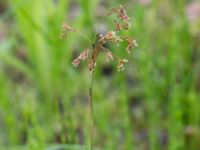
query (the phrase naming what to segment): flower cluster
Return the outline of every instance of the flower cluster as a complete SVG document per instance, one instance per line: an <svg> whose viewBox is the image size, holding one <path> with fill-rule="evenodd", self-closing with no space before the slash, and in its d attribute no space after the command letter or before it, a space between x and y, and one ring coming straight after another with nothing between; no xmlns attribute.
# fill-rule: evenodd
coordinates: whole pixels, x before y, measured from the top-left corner
<svg viewBox="0 0 200 150"><path fill-rule="evenodd" d="M119 30L128 30L130 26L129 18L127 14L124 6L120 5L119 7L115 8L113 8L109 13L108 11L107 16L114 14L116 14L119 21L115 20L114 21L114 22L116 26L116 31L108 31L108 32L104 34L100 34L98 38L94 44L93 45L91 49L87 49L82 52L78 57L74 59L72 63L74 67L77 67L80 63L81 60L85 60L88 59L88 68L90 72L93 72L96 65L97 58L99 54L99 53L104 52L105 54L106 62L109 62L117 59L118 63L117 67L118 71L122 71L125 69L124 65L129 61L126 59L121 59L120 57L113 55L115 54L111 52L111 50L104 46L107 42L113 42L117 45L119 45L121 41L126 41L127 43L126 51L130 54L132 48L137 47L137 45L136 40L130 37L126 36L124 37L117 34ZM69 24L63 24L62 28L60 29L64 32L61 34L61 38L62 37L66 36L68 32L74 32L81 33L77 30L76 30L68 25Z"/></svg>
<svg viewBox="0 0 200 150"><path fill-rule="evenodd" d="M90 59L89 57L88 68L90 72L93 72L96 65L97 56L98 56L101 51L102 50L101 45L95 45L92 50L91 55Z"/></svg>
<svg viewBox="0 0 200 150"><path fill-rule="evenodd" d="M114 43L118 43L122 41L124 41L118 36L117 35L115 31L110 31L108 32L104 35L101 34L100 36L100 40L99 38L98 44L104 44L108 41L114 41Z"/></svg>
<svg viewBox="0 0 200 150"><path fill-rule="evenodd" d="M88 56L89 52L89 50L88 49L84 50L76 59L74 59L72 63L74 67L77 67L79 65L81 60L86 60Z"/></svg>
<svg viewBox="0 0 200 150"><path fill-rule="evenodd" d="M119 7L115 8L114 8L109 12L107 14L108 16L114 14L116 14L118 18L120 21L114 20L115 25L116 29L117 30L121 30L125 29L123 30L128 30L128 29L130 25L129 18L127 14L124 6L120 5ZM121 21L122 23L119 22Z"/></svg>
<svg viewBox="0 0 200 150"><path fill-rule="evenodd" d="M131 49L138 46L138 45L135 39L129 37L125 37L125 39L128 43L127 48L126 46L126 51L130 54L131 53Z"/></svg>
<svg viewBox="0 0 200 150"><path fill-rule="evenodd" d="M126 59L122 59L120 60L119 61L119 62L117 66L118 71L123 71L125 69L124 64L128 62L128 60Z"/></svg>
<svg viewBox="0 0 200 150"><path fill-rule="evenodd" d="M60 39L62 39L66 37L68 32L76 32L76 30L68 25L69 24L65 23L61 26L61 30Z"/></svg>

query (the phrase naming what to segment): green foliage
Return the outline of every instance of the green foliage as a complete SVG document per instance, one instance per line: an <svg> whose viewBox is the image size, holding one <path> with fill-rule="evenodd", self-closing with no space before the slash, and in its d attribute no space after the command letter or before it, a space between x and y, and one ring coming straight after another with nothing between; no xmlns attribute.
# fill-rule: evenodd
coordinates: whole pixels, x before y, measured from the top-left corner
<svg viewBox="0 0 200 150"><path fill-rule="evenodd" d="M47 150L68 149L86 149L89 136L88 121L88 100L89 74L86 68L81 66L77 70L72 67L71 62L74 57L74 53L79 52L91 44L74 34L69 34L66 40L59 40L60 27L63 22L67 21L72 26L81 30L93 39L95 26L99 18L95 16L99 10L100 0L79 0L75 1L61 0L56 1L50 0L13 0L8 2L2 2L6 7L6 11L0 15L0 34L3 26L7 26L6 35L0 41L0 149L20 150L24 149L37 150L43 149ZM97 149L116 150L149 149L154 150L167 149L171 150L184 149L194 150L200 148L200 96L199 91L200 77L200 62L198 58L200 54L199 36L194 36L190 31L190 25L185 15L185 7L187 3L181 0L173 1L168 0L164 2L160 0L155 0L146 7L136 2L126 1L128 13L132 21L132 28L128 34L136 38L139 45L130 57L125 71L119 74L112 65L108 66L102 58L95 71L94 92L94 113L95 127L94 144ZM104 1L107 9L117 6L122 1ZM119 55L124 56L123 52L117 51L123 47L113 47ZM112 22L108 22L108 29L112 26Z"/></svg>

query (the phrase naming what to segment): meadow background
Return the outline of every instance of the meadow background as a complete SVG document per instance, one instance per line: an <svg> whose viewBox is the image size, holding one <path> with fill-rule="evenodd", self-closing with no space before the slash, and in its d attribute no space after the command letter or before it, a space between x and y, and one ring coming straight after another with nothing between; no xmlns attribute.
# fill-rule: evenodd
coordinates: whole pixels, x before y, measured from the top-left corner
<svg viewBox="0 0 200 150"><path fill-rule="evenodd" d="M76 55L85 48L91 45L81 37L72 33L64 40L59 39L60 27L63 22L68 22L74 27L82 31L92 38L95 32L106 31L113 26L111 19L100 23L101 18L106 11L121 4L125 4L132 23L132 28L127 34L137 39L138 46L132 54L128 56L129 62L124 72L118 72L114 64L107 64L103 57L99 59L95 73L94 90L94 109L95 125L94 146L96 150L198 150L200 146L200 47L200 1L191 0L72 0L0 0L0 150L87 150L89 136L88 121L88 99L89 75L85 62L77 69L72 67L71 62ZM116 50L115 45L108 45L122 57L128 55L122 50Z"/></svg>

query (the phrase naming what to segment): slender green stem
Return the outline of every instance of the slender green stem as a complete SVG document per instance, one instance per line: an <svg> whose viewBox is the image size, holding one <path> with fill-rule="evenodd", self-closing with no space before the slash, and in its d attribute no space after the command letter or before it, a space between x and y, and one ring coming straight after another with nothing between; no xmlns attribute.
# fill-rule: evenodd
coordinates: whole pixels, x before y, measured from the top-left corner
<svg viewBox="0 0 200 150"><path fill-rule="evenodd" d="M93 43L95 43L96 38L98 34L98 32L95 32L93 39ZM102 23L107 15L105 13L104 16L101 18L100 23ZM99 27L101 25L98 25L98 29Z"/></svg>
<svg viewBox="0 0 200 150"><path fill-rule="evenodd" d="M109 10L107 10L105 14L104 13L103 17L101 17L100 23L102 23L108 15ZM93 43L95 43L96 37L98 34L97 32L96 32L93 39ZM100 25L99 24L99 26L100 26Z"/></svg>
<svg viewBox="0 0 200 150"><path fill-rule="evenodd" d="M76 30L76 32L86 39L91 43L92 43L92 42L89 37L85 35L85 34L78 30Z"/></svg>
<svg viewBox="0 0 200 150"><path fill-rule="evenodd" d="M89 150L93 150L93 136L94 124L94 120L93 105L93 84L94 76L94 72L92 72L91 75L91 81L89 89L89 124L90 122L89 129L90 134L89 141Z"/></svg>

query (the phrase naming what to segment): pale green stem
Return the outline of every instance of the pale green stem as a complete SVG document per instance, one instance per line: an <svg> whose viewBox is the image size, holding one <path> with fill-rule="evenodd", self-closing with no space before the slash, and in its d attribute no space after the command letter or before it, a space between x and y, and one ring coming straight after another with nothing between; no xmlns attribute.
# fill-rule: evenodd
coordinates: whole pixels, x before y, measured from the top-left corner
<svg viewBox="0 0 200 150"><path fill-rule="evenodd" d="M93 84L94 76L94 72L92 72L91 75L91 81L89 89L89 125L90 123L89 128L90 135L89 140L89 150L93 150L93 136L94 124L94 120L93 105Z"/></svg>
<svg viewBox="0 0 200 150"><path fill-rule="evenodd" d="M86 39L91 43L93 42L88 38L89 37L85 35L85 34L78 30L75 30L76 32Z"/></svg>

